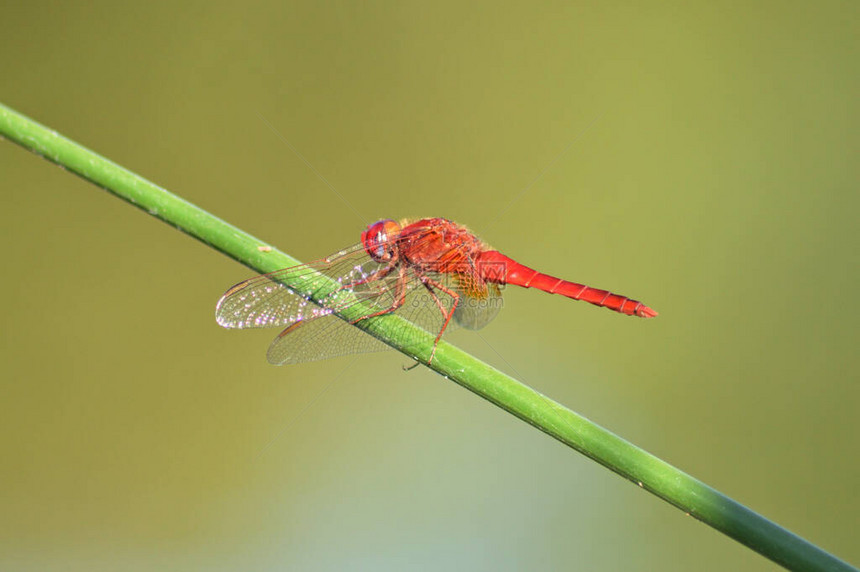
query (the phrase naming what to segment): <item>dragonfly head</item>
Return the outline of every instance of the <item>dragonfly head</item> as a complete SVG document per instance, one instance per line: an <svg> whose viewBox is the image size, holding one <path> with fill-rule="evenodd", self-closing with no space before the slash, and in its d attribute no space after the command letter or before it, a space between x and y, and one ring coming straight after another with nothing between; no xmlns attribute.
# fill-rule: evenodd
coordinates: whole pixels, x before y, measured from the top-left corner
<svg viewBox="0 0 860 572"><path fill-rule="evenodd" d="M396 240L400 232L401 228L398 223L390 219L385 219L372 224L362 233L361 241L366 251L372 259L378 262L386 262L392 259L395 251Z"/></svg>

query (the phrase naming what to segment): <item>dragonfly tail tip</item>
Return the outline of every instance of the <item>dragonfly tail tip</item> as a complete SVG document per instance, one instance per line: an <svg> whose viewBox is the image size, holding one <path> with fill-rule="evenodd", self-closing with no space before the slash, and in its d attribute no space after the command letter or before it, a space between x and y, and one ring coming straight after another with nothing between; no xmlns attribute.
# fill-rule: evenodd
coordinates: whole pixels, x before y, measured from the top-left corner
<svg viewBox="0 0 860 572"><path fill-rule="evenodd" d="M658 316L658 312L646 306L643 306L637 310L636 315L640 317L647 318L652 318Z"/></svg>

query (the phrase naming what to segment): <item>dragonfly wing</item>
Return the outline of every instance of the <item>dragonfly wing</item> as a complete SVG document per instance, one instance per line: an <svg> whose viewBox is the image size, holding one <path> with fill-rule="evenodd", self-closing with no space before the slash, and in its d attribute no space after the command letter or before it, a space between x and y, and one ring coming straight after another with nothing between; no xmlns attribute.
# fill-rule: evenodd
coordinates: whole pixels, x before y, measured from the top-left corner
<svg viewBox="0 0 860 572"><path fill-rule="evenodd" d="M366 302L371 311L375 311L378 305L388 303L382 295L382 280L352 288L342 288L380 272L385 266L370 259L361 245L356 245L329 257L312 263L292 267L252 278L235 285L226 292L219 301L216 308L216 322L226 328L240 328L282 327L303 321L311 320L329 315L357 302Z"/></svg>
<svg viewBox="0 0 860 572"><path fill-rule="evenodd" d="M312 302L309 296L303 296L274 279L264 275L238 284L232 288L220 299L216 309L216 322L224 328L254 328L287 326L303 320L308 320L331 314L332 309L323 307Z"/></svg>
<svg viewBox="0 0 860 572"><path fill-rule="evenodd" d="M481 285L482 290L454 274L430 272L423 272L423 282L416 274L408 278L403 306L396 312L409 321L437 336L444 326L446 333L460 327L475 330L482 328L495 318L502 306L502 295L498 285L492 284ZM455 296L458 300L451 319L446 326L445 322L454 305Z"/></svg>
<svg viewBox="0 0 860 572"><path fill-rule="evenodd" d="M479 330L491 322L502 308L503 300L498 284L487 283L483 292L478 292L466 290L460 290L461 296L453 316L453 322L469 330Z"/></svg>
<svg viewBox="0 0 860 572"><path fill-rule="evenodd" d="M351 354L390 350L391 347L334 315L330 315L313 320L296 322L288 327L275 338L268 349L267 358L270 363L277 365L292 364L326 359Z"/></svg>
<svg viewBox="0 0 860 572"><path fill-rule="evenodd" d="M345 355L390 350L391 347L335 315L326 315L312 319L297 321L285 328L272 342L267 353L267 360L275 366L321 360ZM431 335L436 335L444 322L443 309L449 313L454 299L437 289L428 290L414 275L408 276L400 285L396 276L391 276L366 286L377 289L374 299L375 306L381 309L393 309L393 313L400 316L421 327ZM396 334L407 352L426 339L407 324L402 331ZM402 304L395 304L395 300L401 300ZM452 319L451 328L456 327Z"/></svg>

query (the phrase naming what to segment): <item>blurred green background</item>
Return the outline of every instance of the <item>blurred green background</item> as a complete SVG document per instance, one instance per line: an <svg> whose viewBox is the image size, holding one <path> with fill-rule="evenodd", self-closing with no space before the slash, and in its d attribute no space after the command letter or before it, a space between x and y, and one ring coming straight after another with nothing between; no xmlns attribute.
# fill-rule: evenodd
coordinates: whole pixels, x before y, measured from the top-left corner
<svg viewBox="0 0 860 572"><path fill-rule="evenodd" d="M309 3L66 3L47 5L4 2L0 57L0 100L305 261L355 243L368 220L439 215L467 224L495 247L536 269L639 298L660 312L658 320L635 320L537 291L507 289L505 311L480 334L458 331L448 339L853 564L860 564L860 443L856 294L858 286L858 2L545 4ZM648 570L771 570L776 566L423 367L405 374L406 357L385 353L279 368L266 364L264 351L276 331L230 332L215 326L213 305L226 288L251 274L247 269L9 142L0 142L5 314L0 372L0 567L4 570L405 570Z"/></svg>

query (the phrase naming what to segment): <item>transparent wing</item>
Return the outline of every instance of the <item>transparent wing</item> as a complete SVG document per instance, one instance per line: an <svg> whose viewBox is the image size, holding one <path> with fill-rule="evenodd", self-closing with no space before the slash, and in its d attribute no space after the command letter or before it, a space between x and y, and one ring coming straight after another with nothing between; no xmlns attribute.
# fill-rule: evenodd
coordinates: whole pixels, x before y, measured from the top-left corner
<svg viewBox="0 0 860 572"><path fill-rule="evenodd" d="M486 285L486 292L481 292L478 296L473 292L462 297L453 315L453 322L469 330L478 330L484 327L492 321L501 309L503 304L502 294L498 284L490 283ZM461 285L461 290L468 292L468 290L463 290Z"/></svg>
<svg viewBox="0 0 860 572"><path fill-rule="evenodd" d="M364 280L380 271L384 266L370 259L362 246L358 244L321 260L280 270L241 282L230 288L219 301L216 308L216 322L226 328L251 328L288 326L299 321L315 319L342 310L348 305L362 300L371 302L376 293L369 287L354 287L347 291L337 288ZM312 303L311 298L321 299L320 304Z"/></svg>
<svg viewBox="0 0 860 572"><path fill-rule="evenodd" d="M298 322L288 327L272 341L267 353L267 360L274 365L282 365L327 359L351 354L390 350L390 346L365 333L334 315L329 315L314 320Z"/></svg>
<svg viewBox="0 0 860 572"><path fill-rule="evenodd" d="M327 359L345 355L388 350L392 348L344 320L334 315L326 315L317 318L295 322L282 331L272 342L267 353L267 360L275 366ZM391 312L404 318L432 335L439 334L455 298L441 288L433 286L425 287L425 283L413 273L398 286L396 278L386 277L384 293L375 303L388 309L396 306L395 301L399 299L398 287L403 288L402 303ZM446 329L446 333L460 326L478 330L494 318L501 306L501 293L493 284L487 297L480 301L452 288L457 284L450 276L433 274L426 277L459 296L458 305ZM397 333L398 338L403 341L406 350L417 349L419 343L427 339L408 327Z"/></svg>

